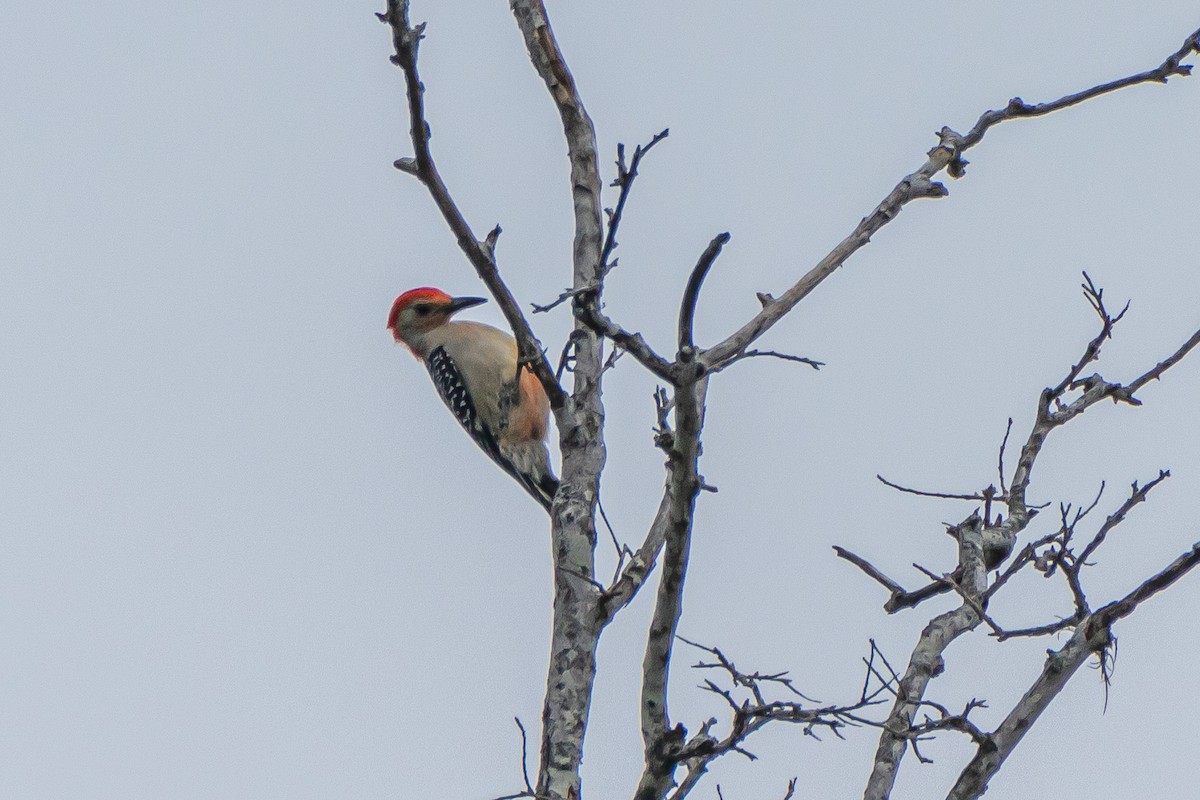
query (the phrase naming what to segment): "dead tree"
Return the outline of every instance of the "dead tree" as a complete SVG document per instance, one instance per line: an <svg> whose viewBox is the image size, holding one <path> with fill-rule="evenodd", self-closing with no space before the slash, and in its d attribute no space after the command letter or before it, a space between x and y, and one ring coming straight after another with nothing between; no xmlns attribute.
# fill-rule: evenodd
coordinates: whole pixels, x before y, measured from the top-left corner
<svg viewBox="0 0 1200 800"><path fill-rule="evenodd" d="M826 255L777 295L760 293L761 310L710 348L696 345L693 324L702 285L730 236L718 233L699 256L680 297L674 352L660 353L639 333L624 326L602 303L623 212L645 157L668 135L666 130L629 152L618 146L615 203L605 209L596 134L541 0L510 0L533 67L543 80L561 119L568 151L575 229L570 286L538 312L567 303L575 324L556 366L500 274L496 254L499 225L481 237L461 213L433 158L417 60L425 26L410 24L408 0L390 0L380 17L391 29L396 63L405 77L414 153L394 164L424 184L472 267L496 300L518 340L522 361L537 375L551 399L562 458L562 485L551 511L554 578L553 630L535 777L524 771L524 788L506 798L580 799L580 767L596 671L596 648L607 626L658 572L656 595L643 658L640 710L644 763L634 800L680 800L696 787L716 758L745 751L746 740L768 724L791 722L808 734L860 725L877 731L878 745L863 795L869 800L888 798L906 752L921 760L920 742L943 732L968 737L976 750L946 797L978 798L1029 729L1083 663L1094 657L1106 670L1117 623L1200 562L1199 542L1123 596L1095 601L1085 588L1087 561L1170 473L1133 484L1127 497L1098 524L1091 524L1102 497L1085 507L1059 506L1057 529L1032 540L1026 529L1042 508L1028 499L1035 466L1054 432L1103 400L1137 407L1139 388L1159 378L1200 343L1200 331L1148 370L1122 383L1090 371L1123 314L1107 307L1102 290L1084 275L1083 294L1097 315L1100 330L1059 380L1039 395L1034 425L1023 436L1011 470L1005 464L1013 424L1001 445L996 484L963 493L917 490L881 479L900 491L968 502L974 510L947 530L957 552L956 567L942 575L926 569L927 584L908 590L864 557L843 548L834 549L887 591L886 612L915 607L934 596L951 593L961 602L929 620L905 665L892 665L872 643L860 695L837 705L811 702L785 673L746 672L719 648L683 640L677 635L698 495L708 488L699 468L707 388L720 373L745 358L772 357L820 367L812 358L756 348L756 342L915 200L944 198L948 192L938 175L962 178L968 163L964 156L996 125L1064 110L1110 92L1190 74L1183 61L1200 50L1200 30L1155 68L1040 104L1014 98L1001 108L984 112L965 134L944 126L922 164L906 176ZM665 456L665 487L655 516L638 548L621 548L616 574L605 584L596 573L597 499L605 459L604 414L600 391L607 368L619 354L633 359L662 384L655 396L658 423L653 442ZM929 698L930 685L944 670L943 653L958 639L980 628L1000 640L1069 633L1066 643L1049 651L1040 674L997 727L985 730L971 718L982 700L954 710ZM667 699L668 668L681 643L702 654L697 667L711 674L703 686L728 704L727 720L710 719L688 728L671 717ZM1014 624L989 615L989 603L1022 570L1064 580L1073 602L1063 615ZM568 363L571 386L560 383Z"/></svg>

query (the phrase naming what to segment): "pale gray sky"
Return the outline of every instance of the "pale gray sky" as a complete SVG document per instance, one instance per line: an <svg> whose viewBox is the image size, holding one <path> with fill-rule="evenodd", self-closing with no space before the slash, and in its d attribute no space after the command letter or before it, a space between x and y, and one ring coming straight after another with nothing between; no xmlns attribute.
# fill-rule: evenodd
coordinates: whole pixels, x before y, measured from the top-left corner
<svg viewBox="0 0 1200 800"><path fill-rule="evenodd" d="M519 789L515 714L537 730L549 625L549 561L543 513L457 430L418 365L383 329L392 297L418 284L474 295L481 288L419 184L389 166L409 151L402 79L373 3L7 3L0 12L0 325L0 798L488 798ZM1026 429L1040 388L1059 379L1096 327L1077 289L1082 268L1132 308L1099 366L1110 379L1130 379L1176 348L1200 323L1197 282L1200 77L1126 91L1061 114L993 129L946 200L914 204L763 342L829 362L821 373L773 361L749 362L717 378L711 392L703 471L720 494L702 496L682 634L721 646L746 668L791 669L805 692L831 702L856 694L869 636L901 662L928 614L952 601L886 618L881 591L831 554L842 543L913 584L912 560L944 570L953 556L940 522L961 520L971 508L895 495L873 477L962 492L990 482L1007 416ZM627 213L607 309L665 348L686 271L715 232L734 234L704 289L697 338L717 340L755 311L754 291L778 291L833 246L930 148L940 125L961 129L1014 94L1035 102L1155 66L1200 24L1194 1L1132 3L550 3L551 17L597 127L607 172L617 140L635 144L668 125L673 133L647 160ZM415 2L413 18L430 22L421 58L438 164L477 231L502 223L500 269L522 302L550 300L569 281L570 209L560 125L503 2ZM1198 579L1195 575L1118 627L1121 645L1107 710L1097 673L1080 673L991 785L996 798L1194 797ZM1121 594L1198 539L1200 359L1144 390L1144 408L1099 406L1053 438L1035 474L1034 500L1088 502L1107 478L1104 512L1164 466L1174 474L1101 550L1088 585L1096 602ZM775 798L797 774L807 798L859 796L876 739L870 730L819 743L783 728L750 742L761 762L721 761L697 798ZM628 798L641 754L633 698L649 602L643 597L606 633L584 776L589 799ZM637 541L658 500L662 459L650 442L652 381L628 360L611 375L605 505L620 535ZM955 646L932 696L952 705L983 696L993 723L1037 672L1049 640L996 645L981 635ZM951 736L925 748L937 763L903 771L896 798L940 797L969 749ZM1017 626L1070 610L1062 587L1033 582L992 611ZM675 719L692 728L719 709L680 656L672 687ZM533 320L543 341L557 348L570 322L564 310ZM499 323L494 305L469 315Z"/></svg>

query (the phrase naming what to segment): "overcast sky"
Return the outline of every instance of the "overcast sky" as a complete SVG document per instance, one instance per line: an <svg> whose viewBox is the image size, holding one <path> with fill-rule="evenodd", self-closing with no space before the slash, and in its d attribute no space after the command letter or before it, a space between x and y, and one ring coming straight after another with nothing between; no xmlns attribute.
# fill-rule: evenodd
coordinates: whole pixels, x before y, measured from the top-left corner
<svg viewBox="0 0 1200 800"><path fill-rule="evenodd" d="M419 365L383 329L394 295L419 284L479 295L481 287L421 186L390 166L410 151L401 72L388 63L390 39L371 2L64 2L3 4L0 30L0 798L423 798L481 800L521 789L515 715L536 732L544 680L551 580L544 513L459 432ZM967 517L971 506L895 494L873 476L959 493L992 482L1007 417L1027 433L1040 388L1058 381L1096 329L1078 286L1084 269L1130 310L1098 366L1110 380L1129 380L1169 354L1198 327L1200 77L1128 90L1061 114L993 129L945 200L915 202L762 342L827 362L823 371L763 359L741 364L713 381L702 471L720 493L701 496L682 635L720 646L746 669L791 670L803 692L831 703L856 697L869 637L902 664L924 621L953 600L886 617L883 591L832 554L845 544L912 586L914 561L944 571L955 555L941 525ZM611 314L667 350L679 294L695 257L718 231L734 235L704 288L696 337L705 344L723 337L756 310L755 291L780 291L839 241L931 148L942 124L962 130L1013 95L1039 102L1158 65L1200 22L1195 2L640 3L550 2L556 32L596 124L607 179L615 146L672 131L642 167L606 296ZM416 1L412 17L430 23L420 57L438 164L477 232L502 223L499 268L522 303L549 301L568 283L572 221L561 128L504 2ZM1195 797L1199 576L1193 576L1116 627L1121 645L1108 701L1096 671L1082 670L991 785L996 798ZM1099 517L1163 467L1174 474L1102 547L1085 583L1096 606L1123 593L1200 539L1200 357L1143 390L1144 408L1101 405L1053 436L1036 470L1031 499L1088 503L1107 479ZM805 798L860 796L877 737L865 729L820 743L784 727L749 743L761 762L728 757L693 797L771 800L798 774ZM635 784L641 749L634 699L650 591L606 632L583 774L589 800L625 799ZM607 382L609 464L602 497L619 536L638 542L659 500L662 456L651 443L653 381L627 358ZM996 644L980 633L954 646L930 697L952 705L984 697L979 723L993 726L1039 671L1048 640ZM945 736L902 771L895 798L941 797L970 751L965 742ZM1071 611L1061 585L1031 579L991 609L1014 628ZM719 710L681 652L672 683L673 718L692 729ZM564 309L533 319L541 340L557 350L570 326ZM467 315L500 324L495 304ZM1028 533L1051 530L1049 512Z"/></svg>

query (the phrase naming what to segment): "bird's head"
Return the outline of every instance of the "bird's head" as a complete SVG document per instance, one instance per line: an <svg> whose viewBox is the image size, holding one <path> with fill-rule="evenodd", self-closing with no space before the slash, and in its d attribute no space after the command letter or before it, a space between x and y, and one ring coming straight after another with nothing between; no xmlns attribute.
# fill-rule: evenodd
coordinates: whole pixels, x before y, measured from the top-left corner
<svg viewBox="0 0 1200 800"><path fill-rule="evenodd" d="M425 334L444 324L458 311L486 302L486 298L474 297L454 297L436 288L422 287L407 291L396 298L389 314L387 326L396 341L404 344L420 356L421 344Z"/></svg>

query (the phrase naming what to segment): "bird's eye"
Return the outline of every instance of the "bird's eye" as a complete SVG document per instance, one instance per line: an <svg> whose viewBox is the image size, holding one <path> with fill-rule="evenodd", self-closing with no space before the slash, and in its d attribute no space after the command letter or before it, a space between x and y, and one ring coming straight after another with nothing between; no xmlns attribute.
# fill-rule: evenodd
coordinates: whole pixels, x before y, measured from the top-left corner
<svg viewBox="0 0 1200 800"><path fill-rule="evenodd" d="M426 316L431 313L432 309L428 304L423 304L415 306L415 311L418 315L422 316Z"/></svg>

